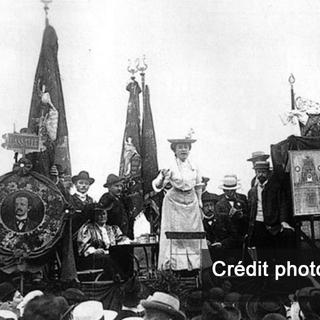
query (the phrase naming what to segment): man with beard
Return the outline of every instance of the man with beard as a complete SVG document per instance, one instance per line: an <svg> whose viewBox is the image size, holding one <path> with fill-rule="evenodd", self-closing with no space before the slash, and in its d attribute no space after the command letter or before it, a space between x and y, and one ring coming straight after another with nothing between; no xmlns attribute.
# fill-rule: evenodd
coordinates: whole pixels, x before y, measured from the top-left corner
<svg viewBox="0 0 320 320"><path fill-rule="evenodd" d="M272 174L269 162L265 161L257 161L254 168L257 175L258 183L250 189L248 195L250 211L249 234L249 247L257 249L258 259L272 263L276 258L287 259L288 250L293 248L294 240L294 230L289 224L291 216L284 194L283 185L278 175Z"/></svg>
<svg viewBox="0 0 320 320"><path fill-rule="evenodd" d="M108 220L111 225L115 225L119 227L123 234L133 240L134 237L133 232L133 228L134 218L132 215L131 204L130 199L123 196L123 180L115 174L109 174L106 182L104 185L104 187L108 188L108 192L102 195L98 203L103 207L109 206L111 203L112 207L108 212ZM125 278L129 278L133 273L133 252L132 248L124 246L120 247L115 247L110 250L110 253L118 265L122 267Z"/></svg>
<svg viewBox="0 0 320 320"><path fill-rule="evenodd" d="M7 226L12 230L18 232L27 232L32 230L36 228L39 223L39 222L32 220L29 214L32 208L32 201L30 197L29 197L25 194L17 194L13 200L14 206L14 216L12 220L8 221Z"/></svg>
<svg viewBox="0 0 320 320"><path fill-rule="evenodd" d="M258 161L265 161L271 156L262 151L256 151L252 153L252 156L246 161L252 162L253 168L254 170L255 168L255 163ZM257 174L255 171L255 176L252 178L251 183L251 188L257 184L258 184Z"/></svg>

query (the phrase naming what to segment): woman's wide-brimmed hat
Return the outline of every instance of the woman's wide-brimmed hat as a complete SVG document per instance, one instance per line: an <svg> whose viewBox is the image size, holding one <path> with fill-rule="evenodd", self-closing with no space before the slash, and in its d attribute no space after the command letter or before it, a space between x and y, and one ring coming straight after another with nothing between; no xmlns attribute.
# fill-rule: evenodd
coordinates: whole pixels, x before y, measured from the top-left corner
<svg viewBox="0 0 320 320"><path fill-rule="evenodd" d="M235 190L240 188L241 186L237 177L235 174L228 174L230 175L225 175L222 181L224 183L218 187L221 189L226 190Z"/></svg>
<svg viewBox="0 0 320 320"><path fill-rule="evenodd" d="M169 142L172 144L189 143L190 143L190 144L195 142L198 140L194 139L192 139L187 137L185 138L180 138L172 139L168 139L168 143Z"/></svg>
<svg viewBox="0 0 320 320"><path fill-rule="evenodd" d="M78 175L72 177L72 181L74 184L79 180L86 180L88 181L90 185L94 183L95 179L90 177L88 172L86 171L80 171Z"/></svg>
<svg viewBox="0 0 320 320"><path fill-rule="evenodd" d="M254 153L253 151L251 158L247 159L247 161L255 162L256 161L264 161L266 160L271 156L262 151L255 151Z"/></svg>
<svg viewBox="0 0 320 320"><path fill-rule="evenodd" d="M169 294L161 292L156 292L146 300L141 300L141 305L146 309L151 309L163 311L163 312L168 314L175 320L185 320L186 318L185 314L179 310L180 308L180 304L179 299Z"/></svg>

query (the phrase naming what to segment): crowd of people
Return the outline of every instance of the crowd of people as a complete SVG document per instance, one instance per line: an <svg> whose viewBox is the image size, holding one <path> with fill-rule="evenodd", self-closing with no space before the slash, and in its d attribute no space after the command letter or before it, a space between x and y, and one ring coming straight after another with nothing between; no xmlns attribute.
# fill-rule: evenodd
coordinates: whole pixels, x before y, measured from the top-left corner
<svg viewBox="0 0 320 320"><path fill-rule="evenodd" d="M242 320L282 320L286 319L297 320L320 320L320 285L312 278L313 286L302 288L286 296L274 293L249 294L237 292L229 281L225 280L220 284L204 290L194 289L189 291L183 299L172 293L157 291L152 292L145 290L137 277L132 277L119 288L121 298L117 307L105 309L102 302L90 299L79 288L69 288L63 291L55 293L37 290L31 291L23 297L12 283L6 282L0 284L0 319L21 320L118 320L126 319L131 320L143 319L148 320Z"/></svg>

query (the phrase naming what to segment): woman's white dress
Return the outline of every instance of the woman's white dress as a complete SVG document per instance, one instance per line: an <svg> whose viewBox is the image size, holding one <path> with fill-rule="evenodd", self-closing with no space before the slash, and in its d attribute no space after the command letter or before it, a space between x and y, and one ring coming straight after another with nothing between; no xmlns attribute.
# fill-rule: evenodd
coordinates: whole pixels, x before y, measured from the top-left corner
<svg viewBox="0 0 320 320"><path fill-rule="evenodd" d="M203 232L204 230L202 219L195 187L201 187L201 182L202 178L199 173L199 171L188 159L183 162L177 159L171 166L168 177L165 179L164 184L171 183L172 187L165 195L162 208L161 225L159 250L158 269L163 270L170 269L170 262L172 270L181 270L185 269L190 270L200 268L200 241L202 241L202 249L208 249L205 239L201 240L186 239L172 240L172 253L170 258L170 240L166 239L165 231L192 232ZM161 178L161 173L153 182L154 191L161 191L157 187L158 183Z"/></svg>

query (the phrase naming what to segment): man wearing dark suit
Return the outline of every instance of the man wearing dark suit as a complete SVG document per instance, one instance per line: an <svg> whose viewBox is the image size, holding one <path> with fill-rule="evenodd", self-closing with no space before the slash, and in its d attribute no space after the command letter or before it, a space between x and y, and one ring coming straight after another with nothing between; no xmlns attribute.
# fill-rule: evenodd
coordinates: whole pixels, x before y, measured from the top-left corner
<svg viewBox="0 0 320 320"><path fill-rule="evenodd" d="M117 176L113 174L108 175L106 183L105 182L104 187L108 188L109 192L103 194L99 201L99 202L103 207L105 203L110 203L110 199L113 205L111 209L108 213L108 223L112 225L117 225L121 230L123 234L127 236L131 239L133 239L133 218L131 214L130 201L122 195L123 187L123 181Z"/></svg>
<svg viewBox="0 0 320 320"><path fill-rule="evenodd" d="M235 192L240 186L236 175L225 175L223 181L223 185L220 186L224 193L220 196L220 200L215 205L215 221L214 225L216 238L216 242L210 245L213 249L212 255L218 255L217 249L219 249L220 258L226 259L228 261L233 258L241 259L241 250L244 236L247 232L248 220L248 203L245 195Z"/></svg>
<svg viewBox="0 0 320 320"><path fill-rule="evenodd" d="M280 259L284 260L288 258L289 249L292 249L294 245L294 230L290 225L291 215L289 211L288 204L284 195L284 189L279 175L271 174L269 161L258 161L254 164L257 175L258 183L251 188L248 194L250 211L249 234L249 247L256 247L258 255L258 260L268 261L272 263Z"/></svg>
<svg viewBox="0 0 320 320"><path fill-rule="evenodd" d="M115 174L109 174L106 182L104 185L104 187L108 188L108 192L102 195L98 203L103 207L107 206L112 205L111 209L108 212L108 224L115 225L119 227L123 234L131 239L134 239L133 228L134 219L131 213L130 200L122 196L123 190L123 180ZM111 255L118 265L122 267L125 278L129 278L133 273L133 251L131 247L113 247L110 251Z"/></svg>
<svg viewBox="0 0 320 320"><path fill-rule="evenodd" d="M254 169L256 161L265 161L271 156L267 154L266 154L262 151L255 151L254 153L253 151L251 158L247 159L247 161L252 162L253 166L253 170ZM252 178L251 183L251 188L258 183L257 175L256 175Z"/></svg>
<svg viewBox="0 0 320 320"><path fill-rule="evenodd" d="M85 213L83 209L84 209L86 205L93 203L93 199L87 194L90 187L94 182L95 180L88 175L90 174L86 171L82 171L77 175L72 177L72 182L76 188L76 192L70 197L70 203L75 211L72 216L72 233L74 238L80 228L89 218Z"/></svg>
<svg viewBox="0 0 320 320"><path fill-rule="evenodd" d="M36 228L39 223L40 222L35 221L30 218L29 213L32 209L32 205L31 198L26 195L22 194L18 194L14 199L14 214L13 219L9 220L7 224L8 227L12 230L18 232L27 232L31 231Z"/></svg>

